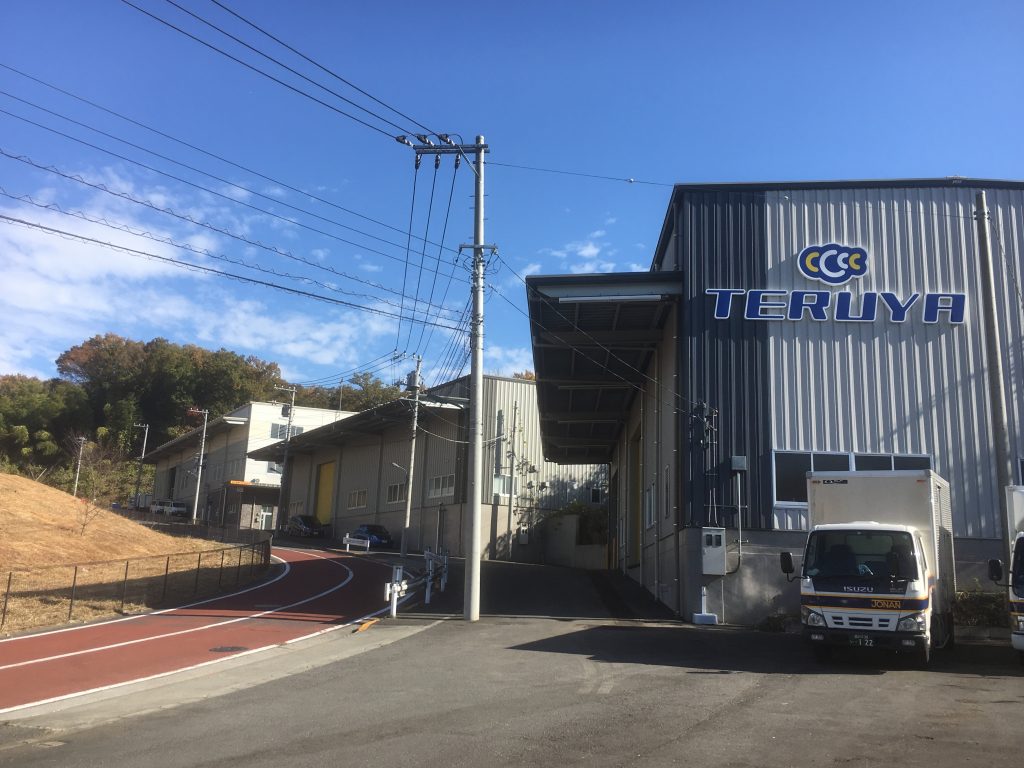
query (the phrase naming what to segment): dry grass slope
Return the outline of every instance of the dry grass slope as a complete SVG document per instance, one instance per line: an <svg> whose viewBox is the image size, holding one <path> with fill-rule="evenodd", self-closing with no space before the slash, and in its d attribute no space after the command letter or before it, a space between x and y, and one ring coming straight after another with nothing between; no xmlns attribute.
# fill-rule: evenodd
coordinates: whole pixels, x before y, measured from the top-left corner
<svg viewBox="0 0 1024 768"><path fill-rule="evenodd" d="M232 547L208 540L169 536L59 491L23 477L0 474L0 630L0 634L142 611L158 606L178 604L239 586L265 573L265 550L259 547Z"/></svg>
<svg viewBox="0 0 1024 768"><path fill-rule="evenodd" d="M15 569L115 560L214 549L223 546L215 542L196 539L174 537L157 532L108 510L92 507L66 493L26 478L7 474L0 474L0 574ZM82 524L90 514L93 518L87 521L83 533Z"/></svg>

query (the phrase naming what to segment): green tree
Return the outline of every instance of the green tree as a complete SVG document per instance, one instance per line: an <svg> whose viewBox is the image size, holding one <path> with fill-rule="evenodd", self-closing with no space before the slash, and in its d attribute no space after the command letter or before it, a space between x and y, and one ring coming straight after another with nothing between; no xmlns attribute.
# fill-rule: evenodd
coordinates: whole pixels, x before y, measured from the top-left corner
<svg viewBox="0 0 1024 768"><path fill-rule="evenodd" d="M352 376L347 384L343 385L341 389L341 410L352 411L362 411L390 401L399 397L402 391L398 385L387 385L367 371Z"/></svg>

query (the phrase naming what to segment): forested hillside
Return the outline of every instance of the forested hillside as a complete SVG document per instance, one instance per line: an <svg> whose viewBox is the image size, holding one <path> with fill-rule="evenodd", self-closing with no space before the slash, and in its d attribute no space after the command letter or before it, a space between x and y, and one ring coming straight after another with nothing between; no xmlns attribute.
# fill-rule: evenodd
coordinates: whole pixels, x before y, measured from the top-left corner
<svg viewBox="0 0 1024 768"><path fill-rule="evenodd" d="M62 353L56 361L59 377L46 381L21 375L0 376L0 470L24 474L67 489L72 467L84 438L82 495L99 495L109 499L127 498L135 484L134 468L124 462L140 452L142 432L133 425L149 424L148 447L153 447L197 426L187 415L190 408L206 409L215 417L253 400L272 400L283 396L273 388L283 384L278 364L223 349L212 351L193 345L179 345L160 338L142 342L110 334L94 337ZM299 387L295 404L358 411L399 396L400 388L384 384L369 373L360 373L339 387Z"/></svg>

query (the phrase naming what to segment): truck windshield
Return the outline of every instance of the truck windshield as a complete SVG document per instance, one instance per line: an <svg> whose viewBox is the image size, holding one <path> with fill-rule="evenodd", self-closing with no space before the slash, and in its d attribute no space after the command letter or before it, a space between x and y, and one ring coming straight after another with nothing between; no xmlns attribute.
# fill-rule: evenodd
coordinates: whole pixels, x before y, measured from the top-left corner
<svg viewBox="0 0 1024 768"><path fill-rule="evenodd" d="M804 575L814 578L853 578L866 577L913 580L918 578L918 569L911 535L904 531L840 530L813 532L809 538L805 560Z"/></svg>
<svg viewBox="0 0 1024 768"><path fill-rule="evenodd" d="M1012 564L1012 580L1013 590L1016 596L1020 597L1024 597L1024 537L1018 537L1015 543Z"/></svg>

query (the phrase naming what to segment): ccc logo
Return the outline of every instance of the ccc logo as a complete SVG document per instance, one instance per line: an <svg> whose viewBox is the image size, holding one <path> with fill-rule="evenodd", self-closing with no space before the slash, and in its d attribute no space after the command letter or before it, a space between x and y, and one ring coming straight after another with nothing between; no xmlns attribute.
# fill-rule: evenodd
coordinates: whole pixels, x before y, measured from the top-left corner
<svg viewBox="0 0 1024 768"><path fill-rule="evenodd" d="M865 249L831 243L830 244L809 246L800 252L798 259L798 266L802 274L810 279L819 281L832 285L841 285L856 277L861 277L867 272L868 255Z"/></svg>

